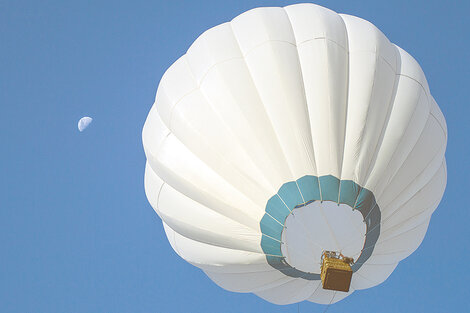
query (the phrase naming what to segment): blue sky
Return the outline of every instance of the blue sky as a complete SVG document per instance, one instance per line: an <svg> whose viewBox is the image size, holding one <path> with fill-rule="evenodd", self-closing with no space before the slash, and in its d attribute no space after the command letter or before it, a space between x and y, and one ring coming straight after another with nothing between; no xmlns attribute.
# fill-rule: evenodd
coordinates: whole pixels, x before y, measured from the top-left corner
<svg viewBox="0 0 470 313"><path fill-rule="evenodd" d="M260 6L284 6L298 1L201 0L197 1L3 1L0 6L0 220L0 312L262 312L297 312L297 305L275 306L253 295L227 292L217 286L199 270L177 257L167 241L160 221L146 200L143 184L145 158L141 142L141 130L162 74L189 46L206 29L226 21L249 9ZM434 214L422 245L413 255L401 262L389 279L380 286L358 292L329 308L328 312L469 312L470 249L470 209L463 196L469 193L469 154L470 108L468 104L470 44L468 40L470 1L377 1L330 0L314 2L341 13L356 15L374 23L395 43L413 55L424 69L432 92L447 119L449 136L447 152L448 184L443 200ZM84 115L94 116L94 123L83 134L77 131L77 120ZM304 301L300 306L300 312L321 312L325 307Z"/></svg>

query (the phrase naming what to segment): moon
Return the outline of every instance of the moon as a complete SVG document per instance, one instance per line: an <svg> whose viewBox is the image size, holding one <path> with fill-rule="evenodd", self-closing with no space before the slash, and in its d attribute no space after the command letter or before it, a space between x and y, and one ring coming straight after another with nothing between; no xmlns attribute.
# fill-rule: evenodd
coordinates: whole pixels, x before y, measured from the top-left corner
<svg viewBox="0 0 470 313"><path fill-rule="evenodd" d="M81 132L85 130L91 123L94 120L90 117L86 116L84 117L82 117L78 122L78 130Z"/></svg>

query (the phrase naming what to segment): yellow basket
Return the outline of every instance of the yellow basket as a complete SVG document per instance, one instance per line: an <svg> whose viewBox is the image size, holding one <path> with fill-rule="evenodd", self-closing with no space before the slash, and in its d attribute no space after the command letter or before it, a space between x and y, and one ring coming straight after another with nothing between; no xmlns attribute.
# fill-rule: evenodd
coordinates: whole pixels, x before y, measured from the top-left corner
<svg viewBox="0 0 470 313"><path fill-rule="evenodd" d="M323 289L333 290L345 292L349 291L352 274L352 270L350 264L345 261L345 260L333 257L329 257L324 255L322 264L321 273L321 277Z"/></svg>

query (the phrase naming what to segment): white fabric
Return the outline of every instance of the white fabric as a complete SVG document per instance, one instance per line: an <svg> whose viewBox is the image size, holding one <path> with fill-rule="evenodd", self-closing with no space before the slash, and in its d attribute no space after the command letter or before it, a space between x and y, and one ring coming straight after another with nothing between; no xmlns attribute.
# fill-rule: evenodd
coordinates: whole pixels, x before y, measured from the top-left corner
<svg viewBox="0 0 470 313"><path fill-rule="evenodd" d="M398 262L412 253L424 238L430 218L444 192L446 181L445 149L448 135L445 120L431 94L423 72L417 62L403 50L393 44L371 23L356 17L339 14L314 4L298 4L282 8L257 8L244 13L233 20L210 29L200 36L183 56L166 71L159 85L155 102L143 128L143 142L146 154L145 189L150 203L163 220L168 238L176 252L187 261L201 268L222 288L240 292L252 292L273 303L284 304L307 300L320 303L337 302L357 289L369 288L381 283L392 273ZM334 292L321 289L320 282L289 277L268 265L260 246L261 236L260 221L264 214L267 201L287 182L296 180L306 175L332 175L343 180L351 180L373 192L381 211L381 233L371 257L353 276L350 293ZM325 231L316 233L311 236L319 236L320 249L325 249L330 235ZM349 229L348 220L338 220L336 232ZM358 254L355 244L351 254Z"/></svg>

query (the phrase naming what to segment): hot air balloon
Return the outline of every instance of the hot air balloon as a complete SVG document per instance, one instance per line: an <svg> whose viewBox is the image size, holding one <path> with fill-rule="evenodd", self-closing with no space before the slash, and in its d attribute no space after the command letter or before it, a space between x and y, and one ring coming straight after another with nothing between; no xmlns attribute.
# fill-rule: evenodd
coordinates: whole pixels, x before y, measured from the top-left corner
<svg viewBox="0 0 470 313"><path fill-rule="evenodd" d="M280 8L258 8L245 12L231 21L206 30L164 74L143 129L143 144L147 160L145 172L145 189L148 200L161 219L168 239L175 252L186 261L203 270L216 284L230 291L252 293L274 304L289 304L306 300L324 304L337 302L357 290L373 287L385 281L401 261L415 251L424 238L431 216L441 199L446 185L445 151L447 138L446 122L430 91L425 77L418 63L406 52L392 43L371 23L357 17L337 13L314 4L298 4Z"/></svg>

